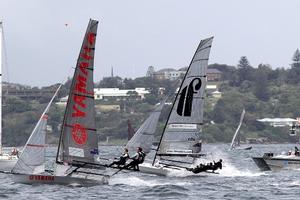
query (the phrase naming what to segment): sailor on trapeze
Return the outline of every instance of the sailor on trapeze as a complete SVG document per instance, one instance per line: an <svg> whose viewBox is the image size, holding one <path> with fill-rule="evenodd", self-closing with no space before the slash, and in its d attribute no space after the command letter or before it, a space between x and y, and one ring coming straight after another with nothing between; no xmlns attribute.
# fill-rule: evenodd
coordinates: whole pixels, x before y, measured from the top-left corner
<svg viewBox="0 0 300 200"><path fill-rule="evenodd" d="M214 174L214 171L218 169L222 169L222 159L221 159L217 162L214 161L214 165L212 162L205 164L207 165L202 164L202 163L197 166L194 168L186 168L187 170L192 172L196 174L200 173L201 172L205 172L209 170L211 170Z"/></svg>

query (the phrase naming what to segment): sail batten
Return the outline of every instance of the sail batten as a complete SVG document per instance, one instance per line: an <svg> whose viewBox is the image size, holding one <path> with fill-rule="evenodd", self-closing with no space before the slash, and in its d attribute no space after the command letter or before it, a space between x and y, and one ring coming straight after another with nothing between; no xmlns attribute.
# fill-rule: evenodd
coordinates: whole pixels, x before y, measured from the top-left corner
<svg viewBox="0 0 300 200"><path fill-rule="evenodd" d="M95 162L95 157L98 153L98 139L95 119L94 100L94 84L93 80L94 58L96 38L96 34L98 25L98 21L94 20L90 20L83 41L75 69L64 116L56 161L61 164L62 162L72 164L73 161L77 161L93 163Z"/></svg>
<svg viewBox="0 0 300 200"><path fill-rule="evenodd" d="M198 154L201 150L201 143L200 139L201 125L203 121L204 92L206 85L206 74L209 56L213 38L207 38L209 39L202 40L198 46L187 70L173 104L160 141L153 163L155 162L156 156L163 155L173 156L192 155Z"/></svg>

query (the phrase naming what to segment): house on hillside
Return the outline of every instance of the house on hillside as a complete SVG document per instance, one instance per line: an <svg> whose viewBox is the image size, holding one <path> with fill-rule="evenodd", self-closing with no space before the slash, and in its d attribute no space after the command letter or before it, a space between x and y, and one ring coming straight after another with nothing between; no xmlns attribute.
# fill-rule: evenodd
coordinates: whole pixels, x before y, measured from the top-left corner
<svg viewBox="0 0 300 200"><path fill-rule="evenodd" d="M148 68L147 75L147 76L151 76L157 79L162 80L164 79L175 80L184 76L186 72L187 68L188 67L181 68L177 70L172 68L166 68L159 70L155 72L153 66L151 66L151 73L149 69ZM222 76L222 72L217 69L212 68L208 68L207 71L207 81L210 82L217 82L221 81Z"/></svg>

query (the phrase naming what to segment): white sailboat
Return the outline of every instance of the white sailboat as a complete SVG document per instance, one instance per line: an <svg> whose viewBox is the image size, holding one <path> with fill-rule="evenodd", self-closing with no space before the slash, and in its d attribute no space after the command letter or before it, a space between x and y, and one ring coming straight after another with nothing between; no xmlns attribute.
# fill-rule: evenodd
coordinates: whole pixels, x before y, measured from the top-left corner
<svg viewBox="0 0 300 200"><path fill-rule="evenodd" d="M19 159L16 164L11 171L14 176L16 182L23 182L20 180L24 177L28 177L31 175L41 174L45 172L45 160L46 138L46 130L48 115L47 115L50 107L59 90L61 86L60 84L55 93L42 114L39 120L31 134L24 147Z"/></svg>
<svg viewBox="0 0 300 200"><path fill-rule="evenodd" d="M175 99L168 118L152 163L142 163L139 168L141 172L162 175L166 175L175 171L187 171L185 167L190 167L194 164L195 158L202 156L201 149L201 139L200 137L201 127L203 123L203 113L204 93L206 86L206 74L209 56L213 38L209 38L201 41L188 68Z"/></svg>
<svg viewBox="0 0 300 200"><path fill-rule="evenodd" d="M2 55L3 57L3 47L4 43L3 30L3 25L1 21L0 22L0 171L10 171L16 163L18 159L17 155L12 155L9 153L7 153L3 152L2 147L2 74L3 60Z"/></svg>
<svg viewBox="0 0 300 200"><path fill-rule="evenodd" d="M16 174L15 178L18 182L27 183L66 184L78 184L84 186L104 184L107 184L109 176L98 172L106 168L97 161L98 153L98 139L95 120L94 97L94 84L93 79L94 59L94 55L98 21L90 19L80 52L71 85L60 136L56 159L56 169L51 173L46 175L42 174Z"/></svg>
<svg viewBox="0 0 300 200"><path fill-rule="evenodd" d="M154 139L154 135L158 122L162 109L165 103L166 99L165 99L156 107L154 111L152 111L150 115L135 133L131 139L130 139L126 145L126 149L127 147L129 151L135 151L137 147L141 147L145 153L149 153L151 150L152 144Z"/></svg>
<svg viewBox="0 0 300 200"><path fill-rule="evenodd" d="M242 114L241 113L239 124L232 139L231 146L230 144L230 149L228 150L251 150L252 148L252 146L245 147L241 147L240 145L240 141L239 136L241 125L242 125L245 113L245 109L243 109Z"/></svg>

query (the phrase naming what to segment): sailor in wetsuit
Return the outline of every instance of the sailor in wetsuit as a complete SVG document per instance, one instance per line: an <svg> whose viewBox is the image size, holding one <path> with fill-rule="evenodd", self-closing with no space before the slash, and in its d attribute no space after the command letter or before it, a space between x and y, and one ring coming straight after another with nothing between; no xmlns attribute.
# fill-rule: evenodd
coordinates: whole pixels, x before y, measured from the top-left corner
<svg viewBox="0 0 300 200"><path fill-rule="evenodd" d="M112 162L109 166L110 167L114 165L117 165L117 167L120 167L120 165L124 165L123 166L127 163L126 162L129 158L128 150L129 149L125 148L123 153L121 157L120 157L118 161L116 161Z"/></svg>
<svg viewBox="0 0 300 200"><path fill-rule="evenodd" d="M131 169L132 168L137 171L139 171L139 167L138 165L144 162L145 157L146 155L143 151L141 147L138 147L137 149L137 153L130 159L134 160L132 161L127 165L123 168Z"/></svg>
<svg viewBox="0 0 300 200"><path fill-rule="evenodd" d="M211 162L206 165L201 164L197 166L194 168L186 168L187 170L192 172L196 174L197 174L201 172L206 172L208 170L212 170L213 174L214 172L214 171L218 169L222 169L222 160L221 158L218 162L214 162L214 164L211 163L213 162Z"/></svg>

